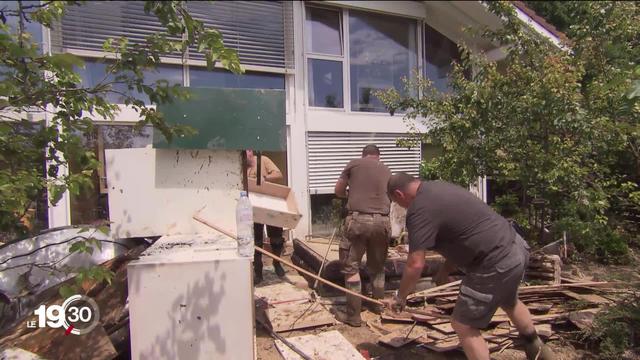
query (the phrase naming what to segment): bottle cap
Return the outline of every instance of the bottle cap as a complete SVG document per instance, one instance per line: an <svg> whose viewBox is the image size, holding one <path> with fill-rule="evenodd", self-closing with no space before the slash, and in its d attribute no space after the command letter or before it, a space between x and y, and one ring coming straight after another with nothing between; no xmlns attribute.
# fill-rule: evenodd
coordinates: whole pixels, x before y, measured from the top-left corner
<svg viewBox="0 0 640 360"><path fill-rule="evenodd" d="M240 193L240 197L247 197L247 192L245 191L241 191Z"/></svg>

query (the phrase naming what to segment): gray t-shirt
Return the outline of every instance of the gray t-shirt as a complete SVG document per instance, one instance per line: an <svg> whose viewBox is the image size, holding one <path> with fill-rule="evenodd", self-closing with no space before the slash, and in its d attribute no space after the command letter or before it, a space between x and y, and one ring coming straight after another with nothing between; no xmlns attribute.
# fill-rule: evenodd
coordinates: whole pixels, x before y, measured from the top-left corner
<svg viewBox="0 0 640 360"><path fill-rule="evenodd" d="M467 190L454 184L438 181L428 181L421 184L418 190L416 197L407 212L406 223L409 236L409 251L432 249L440 254L464 271L475 271L489 269L499 263L503 258L509 254L514 244L515 232L507 220L493 211L490 207Z"/></svg>

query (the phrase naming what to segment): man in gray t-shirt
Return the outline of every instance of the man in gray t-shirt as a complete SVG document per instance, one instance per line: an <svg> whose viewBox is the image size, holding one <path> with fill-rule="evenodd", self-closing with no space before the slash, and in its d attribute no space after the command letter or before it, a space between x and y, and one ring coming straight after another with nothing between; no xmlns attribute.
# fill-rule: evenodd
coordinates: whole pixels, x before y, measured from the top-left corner
<svg viewBox="0 0 640 360"><path fill-rule="evenodd" d="M552 359L553 355L548 347L544 345L537 335L530 313L525 305L518 300L517 291L529 259L528 247L523 239L516 233L507 220L496 213L487 205L464 188L449 183L438 181L422 182L405 173L392 175L388 183L389 198L407 209L406 225L409 235L409 254L397 296L386 304L396 311L403 309L407 297L421 275L425 262L425 250L434 250L444 256L445 263L433 279L438 285L448 282L449 273L458 268L466 273L460 288L460 293L452 315L452 324L469 359L489 359L488 347L479 329L486 328L498 307L503 309L515 325L524 341L528 359Z"/></svg>

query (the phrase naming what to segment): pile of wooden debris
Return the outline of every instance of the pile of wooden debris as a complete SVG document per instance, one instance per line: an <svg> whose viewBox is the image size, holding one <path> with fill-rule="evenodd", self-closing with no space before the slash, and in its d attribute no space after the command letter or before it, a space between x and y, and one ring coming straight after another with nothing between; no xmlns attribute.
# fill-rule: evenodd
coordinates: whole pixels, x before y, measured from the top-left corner
<svg viewBox="0 0 640 360"><path fill-rule="evenodd" d="M581 329L590 326L596 313L604 306L610 303L615 299L617 291L612 288L613 283L601 282L585 282L583 283L567 283L556 285L541 285L520 287L520 298L532 312L538 334L544 339L553 339L558 337L556 332L569 326ZM380 319L369 320L367 324L372 330L380 335L379 342L394 347L399 347L411 343L418 343L422 346L437 352L443 352L461 349L458 339L450 324L450 316L457 298L458 289L452 288L447 291L422 295L416 294L410 300L405 313L397 314L383 314ZM482 332L492 352L501 351L514 345L519 340L517 331L504 312L500 308L492 318L489 328Z"/></svg>

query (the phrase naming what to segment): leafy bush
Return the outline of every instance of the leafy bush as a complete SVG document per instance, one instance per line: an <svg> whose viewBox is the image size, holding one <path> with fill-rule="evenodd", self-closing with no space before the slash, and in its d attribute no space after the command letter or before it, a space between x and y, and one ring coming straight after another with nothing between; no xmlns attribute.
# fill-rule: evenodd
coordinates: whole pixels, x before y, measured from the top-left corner
<svg viewBox="0 0 640 360"><path fill-rule="evenodd" d="M497 30L485 30L481 35L501 47L507 54L500 64L462 45L462 61L453 64L450 79L451 93L441 94L429 80L418 77L407 82L407 89L401 93L393 89L376 93L392 114L401 109L410 127L416 129L415 122L421 122L429 132L417 134L423 141L441 149L441 154L423 165L421 174L430 179L441 179L459 184L469 184L484 175L500 184L517 183L520 189L508 189L494 206L528 222L531 233L543 243L547 241L545 229L553 229L555 240L565 230L580 252L607 262L618 262L625 259L627 244L640 220L638 185L640 180L640 96L635 95L636 64L640 54L637 35L640 31L640 5L630 2L576 2L568 8L575 23L570 27L571 49L557 47L525 26L517 17L509 2L487 2L487 7L503 20L503 27ZM425 94L418 98L409 94ZM516 206L515 195L521 204Z"/></svg>
<svg viewBox="0 0 640 360"><path fill-rule="evenodd" d="M592 325L581 332L580 339L587 342L596 352L600 359L620 359L626 351L637 351L640 344L640 292L636 291L614 305L601 311L596 316Z"/></svg>

